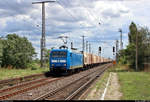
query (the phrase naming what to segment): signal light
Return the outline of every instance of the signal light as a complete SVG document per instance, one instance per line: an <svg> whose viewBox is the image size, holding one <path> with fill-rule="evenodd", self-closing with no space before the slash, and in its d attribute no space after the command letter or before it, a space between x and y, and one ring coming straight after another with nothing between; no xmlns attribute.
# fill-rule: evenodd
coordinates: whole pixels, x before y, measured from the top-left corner
<svg viewBox="0 0 150 102"><path fill-rule="evenodd" d="M113 45L113 52L115 52L115 47Z"/></svg>
<svg viewBox="0 0 150 102"><path fill-rule="evenodd" d="M99 47L99 51L101 52L101 47Z"/></svg>

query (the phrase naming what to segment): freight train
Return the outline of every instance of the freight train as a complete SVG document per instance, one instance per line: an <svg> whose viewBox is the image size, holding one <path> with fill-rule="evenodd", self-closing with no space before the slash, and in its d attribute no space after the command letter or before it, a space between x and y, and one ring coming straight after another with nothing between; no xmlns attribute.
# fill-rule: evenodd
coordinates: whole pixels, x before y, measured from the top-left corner
<svg viewBox="0 0 150 102"><path fill-rule="evenodd" d="M77 70L82 70L94 67L95 66L106 63L112 62L112 60L108 59L106 59L102 57L92 54L88 53L84 53L71 50L67 49L53 49L52 51L51 49L50 56L49 64L50 66L50 72L55 73L60 73L67 72L67 73L76 71Z"/></svg>

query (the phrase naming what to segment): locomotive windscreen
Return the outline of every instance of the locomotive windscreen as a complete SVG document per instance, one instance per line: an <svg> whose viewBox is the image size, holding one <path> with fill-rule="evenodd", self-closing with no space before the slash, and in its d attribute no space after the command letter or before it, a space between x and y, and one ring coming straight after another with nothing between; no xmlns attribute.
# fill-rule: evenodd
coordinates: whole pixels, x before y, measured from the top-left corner
<svg viewBox="0 0 150 102"><path fill-rule="evenodd" d="M63 51L56 51L52 52L52 57L67 57L67 52Z"/></svg>

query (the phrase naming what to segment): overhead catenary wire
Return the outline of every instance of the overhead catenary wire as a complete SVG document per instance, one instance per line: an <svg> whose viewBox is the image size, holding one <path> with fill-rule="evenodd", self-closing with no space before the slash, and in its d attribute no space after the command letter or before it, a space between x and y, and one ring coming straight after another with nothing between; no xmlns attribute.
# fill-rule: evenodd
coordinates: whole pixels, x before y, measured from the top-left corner
<svg viewBox="0 0 150 102"><path fill-rule="evenodd" d="M95 17L94 13L92 16L91 12L87 8L82 1L82 5L84 5L83 7L87 10L89 15L96 20L98 19ZM102 41L98 41L99 42L107 43ZM107 44L108 46L111 46L111 45L109 45L108 43ZM97 27L97 23L95 23ZM99 29L99 25L97 29ZM81 6L81 5L80 6ZM90 9L91 10L91 9ZM90 42L90 41L89 41ZM97 42L97 41L96 41Z"/></svg>
<svg viewBox="0 0 150 102"><path fill-rule="evenodd" d="M61 7L63 7L64 10L76 21L77 21L79 20L75 17L63 6L61 2L57 1L58 5L59 3ZM81 24L79 24L80 28L82 28Z"/></svg>
<svg viewBox="0 0 150 102"><path fill-rule="evenodd" d="M96 18L95 14L91 12L93 11L90 11L94 9L88 9L81 0L82 4L83 5L84 5L83 7L85 8L90 16L96 20L98 20L98 18ZM92 22L96 27L98 30L95 32L100 32L100 30L101 30L99 25L100 25L102 21L101 20L97 22L100 22L98 23L95 22L95 24ZM105 37L103 36L102 36L103 38ZM81 6L81 5L80 4L80 6Z"/></svg>
<svg viewBox="0 0 150 102"><path fill-rule="evenodd" d="M62 3L58 1L57 0L57 4L63 8L66 12L68 15L69 13L69 17L70 15L74 21L75 21L79 20L77 19L65 8L64 8ZM68 42L67 46L70 42L72 41L68 41ZM68 36L69 40L71 40L70 37L69 38ZM68 33L64 34L66 35ZM69 36L70 34L71 33L68 34ZM49 25L49 24L48 23L48 25ZM69 30L69 32L70 32L70 31ZM72 32L72 31L71 30L71 32Z"/></svg>
<svg viewBox="0 0 150 102"><path fill-rule="evenodd" d="M89 15L90 13L91 17L96 18L94 19L98 19L96 17L91 15L91 14L85 5L84 6L87 10ZM101 41L97 41L100 42L106 43L107 42ZM107 45L111 47L112 46L107 43ZM94 42L98 42L96 41L91 41ZM83 1L82 4L84 4ZM98 27L99 27L99 26L98 25ZM104 39L104 36L103 37ZM90 42L90 41L89 40L89 42Z"/></svg>
<svg viewBox="0 0 150 102"><path fill-rule="evenodd" d="M96 20L97 20L97 19L94 13L92 15L91 13L91 9L89 9L85 6L83 1L80 1L83 3L80 4L79 4L81 8L81 4L83 5L83 6L86 10L90 16ZM97 26L97 24L100 24L98 23L93 24ZM98 25L98 27L99 27L99 26Z"/></svg>
<svg viewBox="0 0 150 102"><path fill-rule="evenodd" d="M73 16L62 4L61 2L57 1L57 3L61 5L68 14L76 21L78 21L78 19ZM87 29L88 30L91 32L92 31L88 29L88 26ZM83 27L81 25L80 23L80 27Z"/></svg>
<svg viewBox="0 0 150 102"><path fill-rule="evenodd" d="M68 14L76 21L78 21L68 10L64 7L60 1L57 1L57 2Z"/></svg>
<svg viewBox="0 0 150 102"><path fill-rule="evenodd" d="M71 16L75 21L80 21L74 16L73 15L73 14L69 12L70 11L63 6L62 2L58 1L56 2ZM84 26L81 26L81 22L79 25L81 29L83 27L84 29ZM91 31L91 29L90 31L88 27L86 27L88 31L92 32ZM83 24L83 23L82 22L82 24Z"/></svg>
<svg viewBox="0 0 150 102"><path fill-rule="evenodd" d="M62 7L63 7L64 10L71 16L73 20L78 21L78 20L74 15L73 17L72 13L68 12L70 11L64 7L62 2L58 1L56 2ZM81 24L78 26L82 27ZM90 32L92 31L88 29ZM68 0L68 2L69 2L69 1Z"/></svg>
<svg viewBox="0 0 150 102"><path fill-rule="evenodd" d="M81 4L83 5L83 6L91 17L95 19L93 20L97 20L96 16L93 14L91 14L91 13L88 9L81 0L82 3L80 4L79 4L81 8ZM100 29L96 32L98 32L102 29L98 28L101 27L97 25L100 24L95 22L95 24L92 22L93 25L97 26L97 29ZM90 8L90 10L91 10L91 9ZM98 20L98 22L99 22L99 21ZM104 39L104 36L103 37Z"/></svg>

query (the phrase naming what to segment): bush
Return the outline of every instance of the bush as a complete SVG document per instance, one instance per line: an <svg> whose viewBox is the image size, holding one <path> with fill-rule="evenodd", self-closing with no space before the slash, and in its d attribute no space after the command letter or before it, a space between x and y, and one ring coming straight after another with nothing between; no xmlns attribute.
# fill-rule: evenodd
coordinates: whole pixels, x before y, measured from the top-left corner
<svg viewBox="0 0 150 102"><path fill-rule="evenodd" d="M3 41L3 51L2 62L2 66L9 67L7 66L12 66L18 68L27 68L27 64L31 63L32 59L32 57L36 54L35 51L35 50L32 45L27 39L28 38L22 37L17 36L19 35L14 34L10 34L6 36L7 39Z"/></svg>

